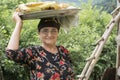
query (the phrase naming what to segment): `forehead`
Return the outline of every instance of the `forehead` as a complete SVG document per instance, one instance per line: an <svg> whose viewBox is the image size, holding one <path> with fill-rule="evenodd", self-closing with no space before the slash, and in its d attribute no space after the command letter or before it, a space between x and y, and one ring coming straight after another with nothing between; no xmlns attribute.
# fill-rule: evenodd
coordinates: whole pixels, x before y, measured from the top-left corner
<svg viewBox="0 0 120 80"><path fill-rule="evenodd" d="M43 30L45 29L50 30L57 30L57 28L53 27L45 27L40 30Z"/></svg>

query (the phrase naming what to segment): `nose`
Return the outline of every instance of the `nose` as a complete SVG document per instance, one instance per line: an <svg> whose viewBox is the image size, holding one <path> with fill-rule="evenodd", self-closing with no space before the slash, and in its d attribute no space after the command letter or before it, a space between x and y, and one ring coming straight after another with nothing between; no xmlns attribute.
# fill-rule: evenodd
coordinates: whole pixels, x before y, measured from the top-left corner
<svg viewBox="0 0 120 80"><path fill-rule="evenodd" d="M52 36L52 32L50 30L48 33L48 36Z"/></svg>

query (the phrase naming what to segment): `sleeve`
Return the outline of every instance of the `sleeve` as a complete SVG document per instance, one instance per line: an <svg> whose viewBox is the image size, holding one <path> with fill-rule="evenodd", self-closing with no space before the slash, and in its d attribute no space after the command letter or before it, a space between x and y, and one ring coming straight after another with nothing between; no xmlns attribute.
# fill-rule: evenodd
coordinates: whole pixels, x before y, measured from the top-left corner
<svg viewBox="0 0 120 80"><path fill-rule="evenodd" d="M72 63L72 61L70 57L68 49L64 48L66 47L60 46L61 52L64 58L65 59L71 63Z"/></svg>
<svg viewBox="0 0 120 80"><path fill-rule="evenodd" d="M23 49L13 50L6 50L6 53L5 51L7 58L8 56L8 59L15 61L15 62L20 64L23 65L23 64L26 65L26 64L29 65L29 61L33 58L33 52L31 51L34 51L30 48L21 48Z"/></svg>
<svg viewBox="0 0 120 80"><path fill-rule="evenodd" d="M61 53L67 63L67 68L68 66L69 70L65 69L69 72L68 73L71 77L71 79L69 80L74 80L75 76L74 70L73 69L72 62L69 52L65 47L61 46L60 45Z"/></svg>

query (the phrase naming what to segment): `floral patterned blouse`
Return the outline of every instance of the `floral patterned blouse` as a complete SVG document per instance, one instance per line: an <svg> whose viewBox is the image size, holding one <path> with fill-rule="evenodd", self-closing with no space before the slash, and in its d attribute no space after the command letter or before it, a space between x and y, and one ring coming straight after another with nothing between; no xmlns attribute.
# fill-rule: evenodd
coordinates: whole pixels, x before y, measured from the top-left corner
<svg viewBox="0 0 120 80"><path fill-rule="evenodd" d="M50 52L44 49L43 47L39 46L32 46L32 47L20 49L21 50L15 50L17 51L11 50L6 50L6 54L9 59L13 60L17 63L23 64L27 64L30 67L31 71L31 80L74 80L74 74L72 69L70 63L71 62L69 57L68 50L66 49L62 46L57 46L58 50L58 53L57 54L53 54Z"/></svg>

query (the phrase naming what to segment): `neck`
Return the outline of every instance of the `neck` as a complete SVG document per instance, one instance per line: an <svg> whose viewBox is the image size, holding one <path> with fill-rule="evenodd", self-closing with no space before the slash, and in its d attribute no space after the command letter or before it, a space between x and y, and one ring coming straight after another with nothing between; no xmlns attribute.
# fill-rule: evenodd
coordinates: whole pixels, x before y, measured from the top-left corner
<svg viewBox="0 0 120 80"><path fill-rule="evenodd" d="M54 54L58 52L56 45L50 45L42 44L42 47L48 51Z"/></svg>
<svg viewBox="0 0 120 80"><path fill-rule="evenodd" d="M56 47L56 45L54 44L50 45L52 44L42 44L42 47L51 49Z"/></svg>

